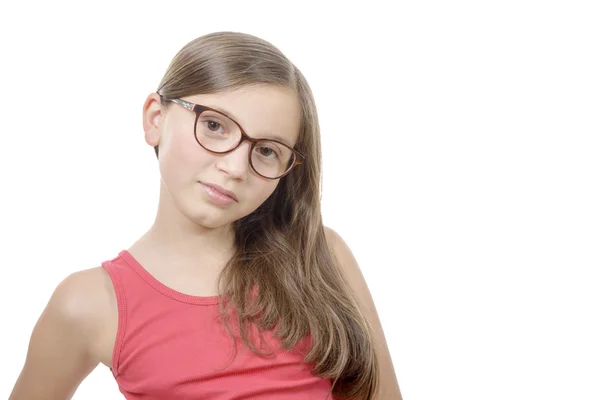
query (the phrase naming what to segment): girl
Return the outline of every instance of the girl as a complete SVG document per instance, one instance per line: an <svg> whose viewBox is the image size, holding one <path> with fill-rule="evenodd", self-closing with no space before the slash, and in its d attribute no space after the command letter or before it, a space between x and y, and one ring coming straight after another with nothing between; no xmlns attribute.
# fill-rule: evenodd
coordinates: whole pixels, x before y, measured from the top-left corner
<svg viewBox="0 0 600 400"><path fill-rule="evenodd" d="M321 158L319 123L311 90L301 72L272 44L248 34L223 32L206 35L190 42L174 57L156 92L149 95L143 106L144 139L156 151L161 177L159 204L154 224L138 241L101 266L73 273L58 285L33 331L25 363L10 400L70 399L80 383L100 363L109 367L126 399L368 399L397 400L401 397L385 338L370 293L351 252L338 233L322 225L320 206Z"/></svg>

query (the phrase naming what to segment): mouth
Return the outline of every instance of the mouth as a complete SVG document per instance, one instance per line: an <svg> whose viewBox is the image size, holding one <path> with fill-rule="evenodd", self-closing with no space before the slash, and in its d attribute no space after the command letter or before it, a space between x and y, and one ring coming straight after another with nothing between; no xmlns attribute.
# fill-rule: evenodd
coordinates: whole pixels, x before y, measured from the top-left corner
<svg viewBox="0 0 600 400"><path fill-rule="evenodd" d="M227 190L220 186L213 184L201 182L198 182L202 185L204 185L206 190L210 192L209 194L220 197L224 198L224 200L228 198L238 203L238 199L236 195L232 192Z"/></svg>

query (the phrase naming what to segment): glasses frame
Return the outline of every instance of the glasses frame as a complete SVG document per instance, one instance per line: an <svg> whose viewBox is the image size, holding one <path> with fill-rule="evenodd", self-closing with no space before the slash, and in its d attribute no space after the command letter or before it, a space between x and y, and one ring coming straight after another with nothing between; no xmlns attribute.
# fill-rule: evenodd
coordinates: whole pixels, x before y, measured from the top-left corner
<svg viewBox="0 0 600 400"><path fill-rule="evenodd" d="M225 113L210 107L193 103L179 98L168 98L159 94L160 97L165 101L177 104L190 111L193 111L196 115L194 123L194 138L199 145L206 150L214 154L226 154L235 150L246 140L252 143L248 153L248 161L253 171L262 177L268 179L279 179L290 173L292 169L298 165L303 164L305 160L305 156L288 145L278 140L266 138L253 138L247 135L246 133L239 123ZM200 116L204 111L211 111L224 116L237 125L241 133L240 139L237 145L226 151L222 152L211 150L202 145L198 139L196 131L197 127L197 123ZM291 150L294 157L294 160L284 173L274 178L265 176L258 172L253 165L252 160L252 153L257 143L262 141L268 141L277 143Z"/></svg>

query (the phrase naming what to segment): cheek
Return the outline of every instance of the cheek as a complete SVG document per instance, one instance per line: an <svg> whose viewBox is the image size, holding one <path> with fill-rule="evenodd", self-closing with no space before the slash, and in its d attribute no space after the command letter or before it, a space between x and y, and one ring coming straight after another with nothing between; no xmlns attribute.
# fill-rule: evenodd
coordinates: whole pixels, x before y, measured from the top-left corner
<svg viewBox="0 0 600 400"><path fill-rule="evenodd" d="M193 133L186 130L182 131L178 131L173 134L171 144L172 152L182 159L182 162L190 163L193 162L199 158L198 156L201 151L201 148L195 140Z"/></svg>
<svg viewBox="0 0 600 400"><path fill-rule="evenodd" d="M266 182L260 179L261 178L256 178L249 187L249 192L250 194L249 199L255 209L259 207L262 203L268 199L270 195L274 192L277 186L278 181L270 181Z"/></svg>
<svg viewBox="0 0 600 400"><path fill-rule="evenodd" d="M189 174L193 174L200 167L211 162L211 155L202 149L195 140L192 134L188 134L185 132L173 132L164 145L160 147L161 167L161 173L169 175L177 175L181 178L186 178Z"/></svg>

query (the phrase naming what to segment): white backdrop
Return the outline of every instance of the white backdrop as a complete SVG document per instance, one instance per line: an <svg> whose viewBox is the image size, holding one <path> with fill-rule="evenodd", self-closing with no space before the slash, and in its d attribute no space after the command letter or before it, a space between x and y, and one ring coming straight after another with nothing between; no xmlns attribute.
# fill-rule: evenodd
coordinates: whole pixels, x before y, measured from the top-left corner
<svg viewBox="0 0 600 400"><path fill-rule="evenodd" d="M359 262L378 307L405 399L600 399L599 252L600 234L599 141L600 74L598 13L591 1L415 2L306 2L147 1L143 2L3 3L0 9L1 72L0 247L3 274L0 283L1 341L0 398L7 398L22 367L31 330L58 282L75 270L94 267L128 246L150 226L158 202L158 175L153 150L142 141L141 108L146 95L155 89L172 56L189 40L217 29L253 33L276 44L301 68L314 90L322 124L324 164L323 214L326 223L345 237ZM99 366L79 388L75 399L122 399L108 369Z"/></svg>

